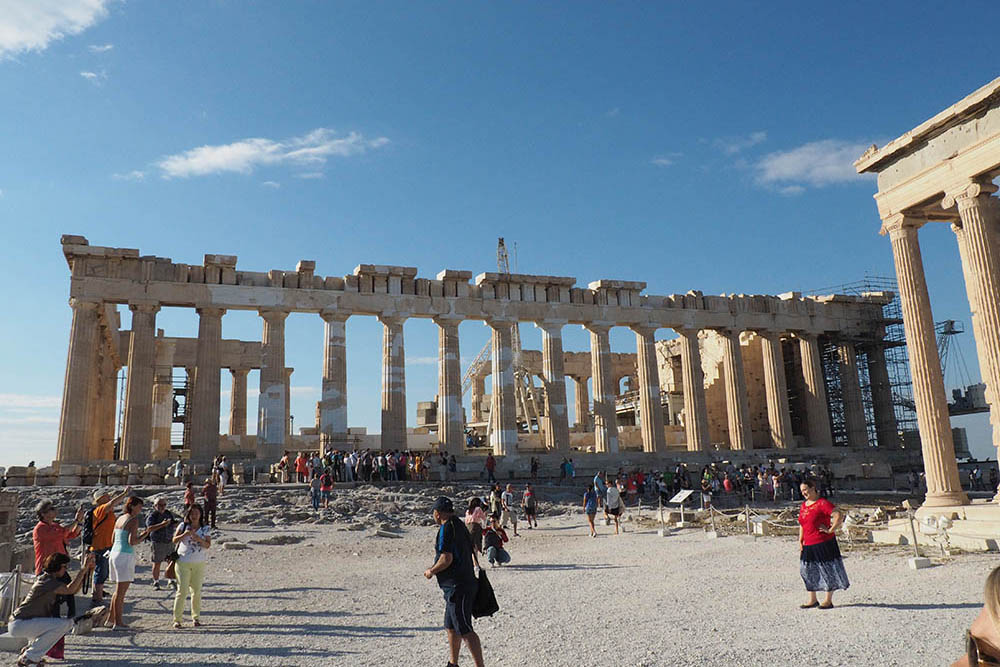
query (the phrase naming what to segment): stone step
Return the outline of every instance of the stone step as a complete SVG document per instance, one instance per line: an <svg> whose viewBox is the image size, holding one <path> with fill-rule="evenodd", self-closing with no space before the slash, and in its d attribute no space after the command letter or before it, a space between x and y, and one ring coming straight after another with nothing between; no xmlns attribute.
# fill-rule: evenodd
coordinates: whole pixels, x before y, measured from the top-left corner
<svg viewBox="0 0 1000 667"><path fill-rule="evenodd" d="M982 552L1000 550L1000 536L995 525L987 522L972 522L960 521L948 531L947 545L966 551ZM872 531L871 541L878 544L905 545L912 545L912 533L906 520L901 525L898 521L890 522L889 528ZM945 543L943 537L927 531L917 529L917 543L922 546L937 547Z"/></svg>

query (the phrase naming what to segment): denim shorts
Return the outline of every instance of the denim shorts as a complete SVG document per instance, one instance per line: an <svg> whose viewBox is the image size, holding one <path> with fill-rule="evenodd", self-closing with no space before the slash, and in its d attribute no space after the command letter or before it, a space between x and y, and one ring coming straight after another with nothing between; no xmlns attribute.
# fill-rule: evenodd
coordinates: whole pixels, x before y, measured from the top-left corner
<svg viewBox="0 0 1000 667"><path fill-rule="evenodd" d="M110 549L94 550L95 560L95 565L93 582L95 586L104 584L108 580L110 571L108 554Z"/></svg>

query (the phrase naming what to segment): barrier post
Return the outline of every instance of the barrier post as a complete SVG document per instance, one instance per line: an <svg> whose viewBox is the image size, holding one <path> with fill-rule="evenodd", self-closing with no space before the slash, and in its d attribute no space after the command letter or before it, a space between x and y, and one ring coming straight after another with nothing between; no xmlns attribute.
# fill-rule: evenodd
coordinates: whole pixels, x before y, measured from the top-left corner
<svg viewBox="0 0 1000 667"><path fill-rule="evenodd" d="M745 507L746 530L748 537L752 535L751 527L751 523L749 511L749 506L748 503Z"/></svg>

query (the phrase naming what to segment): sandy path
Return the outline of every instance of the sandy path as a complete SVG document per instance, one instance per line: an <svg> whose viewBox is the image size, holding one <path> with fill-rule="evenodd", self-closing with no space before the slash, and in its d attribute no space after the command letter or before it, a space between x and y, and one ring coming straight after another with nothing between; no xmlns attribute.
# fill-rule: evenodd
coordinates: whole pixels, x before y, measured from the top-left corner
<svg viewBox="0 0 1000 667"><path fill-rule="evenodd" d="M694 530L659 539L653 531L601 536L592 540L578 520L557 516L512 542L513 565L489 571L502 608L495 617L476 622L490 665L768 665L940 665L961 650L963 633L980 607L983 580L997 558L989 555L966 555L943 566L917 572L907 569L903 551L858 552L846 561L853 588L837 596L838 607L829 611L797 609L803 595L794 540L767 538L750 544L733 537L710 541ZM308 536L303 543L286 546L257 546L245 551L213 549L203 604L204 629L170 630L170 593L151 590L146 567L141 568L129 612L138 631L126 634L101 631L69 640L68 654L74 664L400 665L444 665L446 658L440 590L420 575L432 561L433 528L410 528L403 539L387 539L322 525L284 531L225 527L225 535L247 540L285 532ZM473 664L464 651L461 665Z"/></svg>

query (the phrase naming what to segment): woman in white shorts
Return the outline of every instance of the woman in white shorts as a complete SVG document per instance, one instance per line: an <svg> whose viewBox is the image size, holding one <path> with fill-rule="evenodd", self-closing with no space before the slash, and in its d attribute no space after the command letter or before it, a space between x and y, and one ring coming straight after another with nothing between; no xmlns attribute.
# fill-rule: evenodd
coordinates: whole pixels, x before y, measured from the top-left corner
<svg viewBox="0 0 1000 667"><path fill-rule="evenodd" d="M138 531L138 517L143 505L143 499L137 496L130 496L126 502L124 514L115 522L113 542L109 555L109 561L111 578L116 582L116 588L112 598L107 624L114 629L127 628L122 619L125 595L130 584L134 579L136 560L134 547L146 539L151 531L159 529L169 524L168 521L150 526L140 533Z"/></svg>

